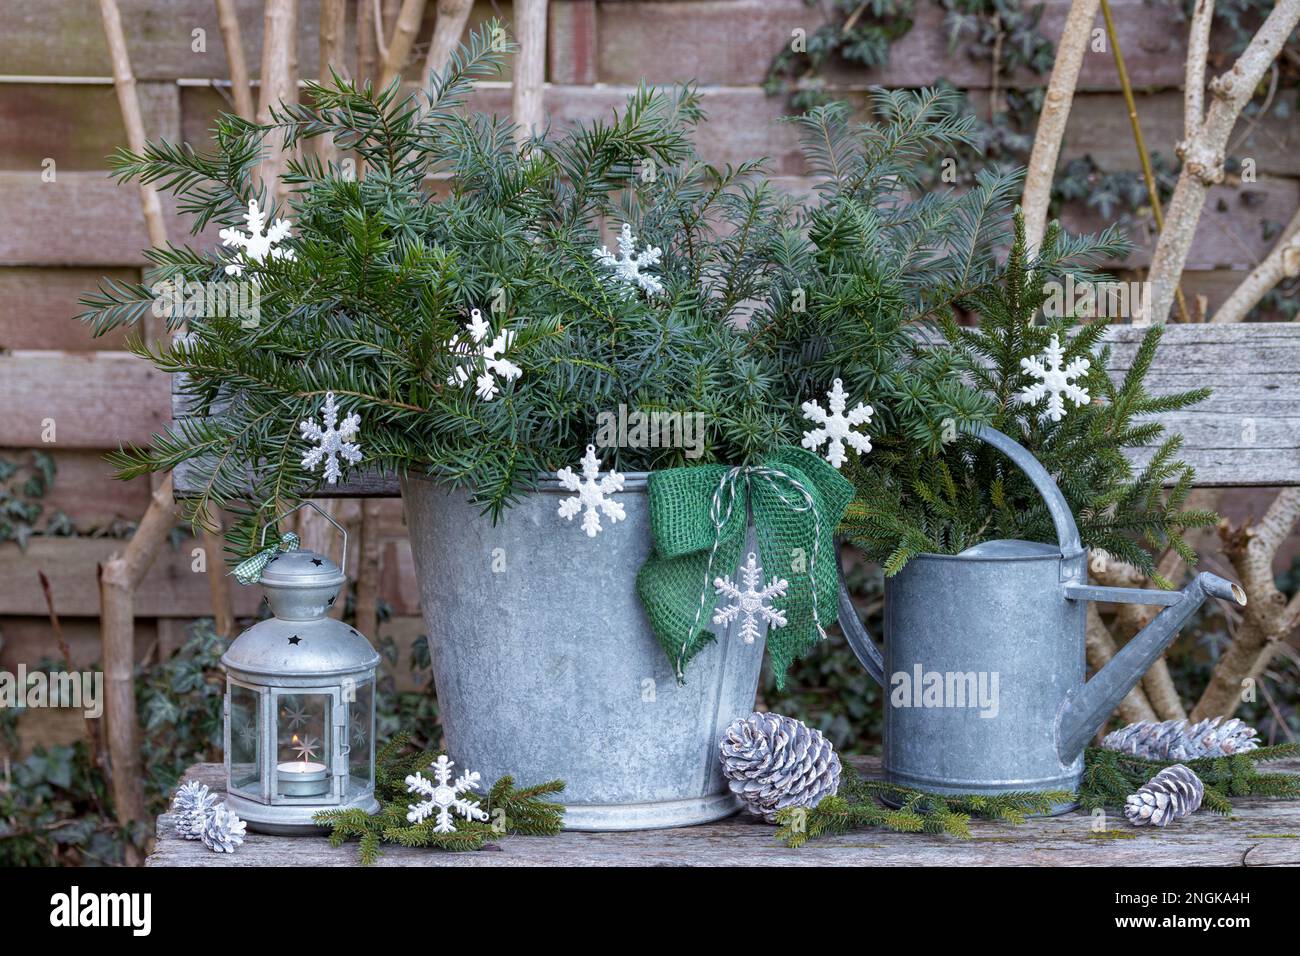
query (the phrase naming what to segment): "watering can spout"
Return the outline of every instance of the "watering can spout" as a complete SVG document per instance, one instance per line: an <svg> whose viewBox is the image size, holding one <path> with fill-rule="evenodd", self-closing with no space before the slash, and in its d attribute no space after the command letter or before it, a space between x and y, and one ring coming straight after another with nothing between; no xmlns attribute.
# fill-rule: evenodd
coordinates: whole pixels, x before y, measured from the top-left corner
<svg viewBox="0 0 1300 956"><path fill-rule="evenodd" d="M1062 763L1069 764L1081 754L1088 741L1176 636L1182 626L1209 596L1231 600L1244 607L1247 597L1241 586L1206 571L1200 574L1181 592L1074 585L1065 585L1066 595L1070 599L1167 605L1141 632L1136 635L1090 680L1070 693L1062 706L1057 723L1057 750Z"/></svg>

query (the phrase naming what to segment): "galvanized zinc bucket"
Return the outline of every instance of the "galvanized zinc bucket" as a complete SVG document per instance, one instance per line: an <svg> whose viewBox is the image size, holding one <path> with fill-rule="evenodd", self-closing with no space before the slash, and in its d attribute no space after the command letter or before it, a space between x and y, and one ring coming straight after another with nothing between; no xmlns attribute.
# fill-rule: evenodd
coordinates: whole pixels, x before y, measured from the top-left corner
<svg viewBox="0 0 1300 956"><path fill-rule="evenodd" d="M562 777L566 830L648 829L704 823L727 816L739 808L720 772L716 746L727 724L753 710L766 634L748 646L737 635L723 634L691 660L685 686L678 686L668 659L649 626L634 586L637 573L652 548L645 473L628 473L618 498L627 516L592 538L556 514L559 501L570 493L548 480L509 508L496 526L460 492L421 479L405 479L403 492L447 751L460 769L478 771L488 783L508 773L522 786Z"/></svg>

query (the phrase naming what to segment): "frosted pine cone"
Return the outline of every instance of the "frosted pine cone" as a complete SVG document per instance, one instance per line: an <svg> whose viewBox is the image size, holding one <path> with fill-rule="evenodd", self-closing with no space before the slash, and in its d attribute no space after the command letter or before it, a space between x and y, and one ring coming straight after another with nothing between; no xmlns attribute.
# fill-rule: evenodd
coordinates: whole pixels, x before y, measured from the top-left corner
<svg viewBox="0 0 1300 956"><path fill-rule="evenodd" d="M201 840L204 827L219 798L217 794L210 791L208 787L195 781L189 781L179 788L172 802L171 810L174 815L174 825L177 835L188 840Z"/></svg>
<svg viewBox="0 0 1300 956"><path fill-rule="evenodd" d="M1162 770L1135 793L1126 798L1124 813L1129 822L1136 826L1151 825L1162 827L1173 821L1189 815L1200 807L1204 794L1203 783L1192 770L1182 764L1175 764Z"/></svg>
<svg viewBox="0 0 1300 956"><path fill-rule="evenodd" d="M814 807L825 797L836 793L841 772L841 762L829 741L819 732L794 719L772 713L753 713L747 718L737 718L726 730L720 744L722 768L730 788L745 804L749 812L763 817L766 822L775 824L777 811L790 807Z"/></svg>
<svg viewBox="0 0 1300 956"><path fill-rule="evenodd" d="M1181 761L1224 756L1256 749L1260 745L1255 729L1234 718L1215 717L1190 725L1187 720L1170 720L1157 723L1143 721L1129 725L1106 736L1101 744L1104 748L1131 754L1145 759Z"/></svg>
<svg viewBox="0 0 1300 956"><path fill-rule="evenodd" d="M245 840L246 824L223 803L216 806L208 818L202 832L202 842L206 847L215 852L233 853Z"/></svg>

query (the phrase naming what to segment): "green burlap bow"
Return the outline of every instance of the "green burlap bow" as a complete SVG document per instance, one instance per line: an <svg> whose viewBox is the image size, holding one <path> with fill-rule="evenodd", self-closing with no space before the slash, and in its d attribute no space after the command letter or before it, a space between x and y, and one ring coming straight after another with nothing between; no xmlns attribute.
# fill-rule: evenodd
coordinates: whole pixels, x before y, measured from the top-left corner
<svg viewBox="0 0 1300 956"><path fill-rule="evenodd" d="M231 573L241 585L251 585L259 582L266 565L279 552L288 552L297 550L300 545L300 537L292 532L286 532L274 546L265 548L236 566Z"/></svg>
<svg viewBox="0 0 1300 956"><path fill-rule="evenodd" d="M826 634L823 627L835 618L838 586L833 536L853 493L852 484L818 456L794 447L783 447L754 466L705 465L652 472L648 484L653 551L638 574L637 589L653 630L669 656L679 682L684 682L687 662L716 636L708 629L717 600L714 578L737 573L751 515L764 575L788 580L786 596L771 603L785 613L786 626L768 629L767 644L779 688L783 686L787 667Z"/></svg>

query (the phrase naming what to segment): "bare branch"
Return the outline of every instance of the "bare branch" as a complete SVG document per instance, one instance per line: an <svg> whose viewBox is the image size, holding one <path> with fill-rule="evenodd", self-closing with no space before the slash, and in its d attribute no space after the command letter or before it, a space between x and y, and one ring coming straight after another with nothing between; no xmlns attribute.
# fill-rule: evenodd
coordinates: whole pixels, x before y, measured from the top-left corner
<svg viewBox="0 0 1300 956"><path fill-rule="evenodd" d="M381 86L386 86L400 74L409 57L423 19L426 0L403 0L390 40L384 53L381 74Z"/></svg>
<svg viewBox="0 0 1300 956"><path fill-rule="evenodd" d="M1247 275L1215 313L1211 321L1215 323L1230 323L1244 321L1245 317L1263 298L1268 292L1285 279L1300 276L1300 209L1284 229L1268 256Z"/></svg>
<svg viewBox="0 0 1300 956"><path fill-rule="evenodd" d="M1237 120L1300 18L1300 0L1279 0L1232 68L1209 83L1212 102L1193 136L1179 143L1177 151L1183 165L1167 214L1166 226L1160 233L1149 274L1152 287L1151 322L1167 321L1175 294L1210 187L1223 181L1226 145Z"/></svg>
<svg viewBox="0 0 1300 956"><path fill-rule="evenodd" d="M1219 528L1225 551L1250 599L1243 612L1241 627L1214 669L1210 682L1191 715L1193 720L1232 714L1240 704L1243 680L1260 676L1275 652L1278 643L1288 637L1297 620L1284 595L1276 588L1273 565L1278 549L1291 532L1300 516L1300 488L1292 487L1281 491L1257 524L1247 523L1235 529L1224 520Z"/></svg>
<svg viewBox="0 0 1300 956"><path fill-rule="evenodd" d="M1095 674L1114 657L1116 650L1115 642L1100 616L1095 603L1089 601L1086 613L1086 659ZM1137 684L1121 702L1117 710L1123 720L1128 723L1144 720L1156 721L1156 715L1141 686Z"/></svg>
<svg viewBox="0 0 1300 956"><path fill-rule="evenodd" d="M1028 242L1031 249L1037 249L1045 232L1052 182L1084 55L1101 0L1072 0L1061 38L1057 46L1056 56L1036 131L1021 201Z"/></svg>
<svg viewBox="0 0 1300 956"><path fill-rule="evenodd" d="M242 36L234 0L215 0L219 28L226 51L233 99L236 113L245 120L252 121L255 115L255 109L251 91L251 84L243 46Z"/></svg>
<svg viewBox="0 0 1300 956"><path fill-rule="evenodd" d="M1196 136L1204 120L1204 97L1205 79L1208 63L1210 32L1213 20L1214 0L1197 0L1190 27L1188 55L1185 68L1184 138L1190 140Z"/></svg>
<svg viewBox="0 0 1300 956"><path fill-rule="evenodd" d="M512 110L520 141L524 142L541 130L544 124L543 92L545 75L547 12L547 0L516 0L514 7L514 27L519 48L514 65Z"/></svg>
<svg viewBox="0 0 1300 956"><path fill-rule="evenodd" d="M296 44L297 22L297 0L266 0L261 68L261 85L257 116L258 123L271 122L271 108L281 102L296 102L297 96ZM274 138L280 134L273 134L268 139L268 152L262 163L260 176L273 193L279 188L278 181L288 158L282 139L277 143Z"/></svg>
<svg viewBox="0 0 1300 956"><path fill-rule="evenodd" d="M431 74L442 72L447 66L452 52L459 44L473 6L473 0L438 0L435 27L425 61L422 84L427 86Z"/></svg>

